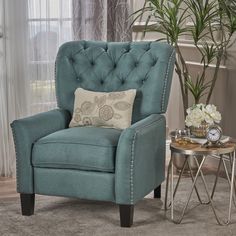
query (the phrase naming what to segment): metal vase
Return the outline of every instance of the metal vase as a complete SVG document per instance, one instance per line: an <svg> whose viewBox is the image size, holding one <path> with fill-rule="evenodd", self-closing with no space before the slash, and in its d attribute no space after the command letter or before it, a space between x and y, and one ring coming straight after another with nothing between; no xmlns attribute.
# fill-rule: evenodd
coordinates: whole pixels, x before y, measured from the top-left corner
<svg viewBox="0 0 236 236"><path fill-rule="evenodd" d="M173 156L173 163L176 168L178 172L180 172L183 166L185 160L185 156L184 154L174 153ZM192 171L195 172L197 171L198 167L196 164L195 160L194 160L193 156L190 156L189 159L189 164ZM184 174L185 173L189 173L190 169L189 171L188 164L185 168ZM203 157L198 156L198 160L200 163Z"/></svg>

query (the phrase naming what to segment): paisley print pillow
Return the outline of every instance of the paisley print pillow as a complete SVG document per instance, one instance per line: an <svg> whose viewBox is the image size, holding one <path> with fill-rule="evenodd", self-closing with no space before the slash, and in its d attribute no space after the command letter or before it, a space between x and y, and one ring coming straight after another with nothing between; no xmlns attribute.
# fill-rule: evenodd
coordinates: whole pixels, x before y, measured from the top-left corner
<svg viewBox="0 0 236 236"><path fill-rule="evenodd" d="M72 119L70 123L69 127L84 126L92 126L109 128L124 129L131 125L133 105L136 94L136 90L132 89L124 91L114 92L96 92L85 90L81 88L77 88L75 92L74 110Z"/></svg>

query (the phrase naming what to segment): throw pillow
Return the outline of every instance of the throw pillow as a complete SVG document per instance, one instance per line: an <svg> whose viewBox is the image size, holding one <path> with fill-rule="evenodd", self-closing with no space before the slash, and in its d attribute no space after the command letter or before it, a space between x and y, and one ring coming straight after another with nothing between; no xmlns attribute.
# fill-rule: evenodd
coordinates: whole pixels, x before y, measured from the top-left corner
<svg viewBox="0 0 236 236"><path fill-rule="evenodd" d="M75 92L74 110L72 119L70 123L69 127L84 126L92 126L109 128L124 129L131 125L133 105L136 94L136 90L132 89L124 91L114 92L96 92L85 90L81 88L77 88Z"/></svg>

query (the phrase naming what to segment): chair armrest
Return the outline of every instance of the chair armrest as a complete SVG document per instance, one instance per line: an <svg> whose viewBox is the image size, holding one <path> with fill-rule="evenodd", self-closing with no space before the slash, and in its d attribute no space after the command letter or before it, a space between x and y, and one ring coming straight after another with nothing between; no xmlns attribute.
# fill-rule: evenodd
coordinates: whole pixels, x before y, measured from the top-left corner
<svg viewBox="0 0 236 236"><path fill-rule="evenodd" d="M67 128L71 117L69 112L65 110L58 109L42 113L29 117L13 121L11 124L15 146L16 155L17 173L17 191L21 193L34 193L33 180L33 171L31 163L31 155L33 143L39 139L49 134L57 131L63 129Z"/></svg>
<svg viewBox="0 0 236 236"><path fill-rule="evenodd" d="M116 158L115 183L115 187L116 203L121 204L134 204L159 185L161 184L165 176L165 158L166 136L166 127L165 116L157 114L153 114L148 117L140 121L139 121L123 131L120 137L117 149Z"/></svg>

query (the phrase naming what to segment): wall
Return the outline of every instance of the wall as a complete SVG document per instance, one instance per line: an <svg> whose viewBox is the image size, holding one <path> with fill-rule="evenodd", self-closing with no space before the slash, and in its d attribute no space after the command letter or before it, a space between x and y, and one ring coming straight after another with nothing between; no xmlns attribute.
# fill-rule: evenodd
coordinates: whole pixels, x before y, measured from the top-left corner
<svg viewBox="0 0 236 236"><path fill-rule="evenodd" d="M236 138L236 43L235 41L233 45L228 51L228 59L226 65L227 65L228 75L227 75L224 87L224 90L220 96L223 100L224 98L223 120L223 127L225 134L229 135L235 138Z"/></svg>

